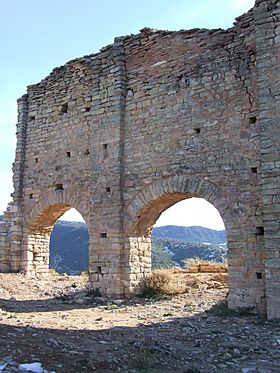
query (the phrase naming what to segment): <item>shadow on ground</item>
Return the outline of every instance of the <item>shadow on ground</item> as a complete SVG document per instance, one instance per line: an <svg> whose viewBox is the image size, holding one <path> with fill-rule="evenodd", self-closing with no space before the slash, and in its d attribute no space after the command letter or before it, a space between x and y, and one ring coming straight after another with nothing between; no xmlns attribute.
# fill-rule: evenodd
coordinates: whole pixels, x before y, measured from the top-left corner
<svg viewBox="0 0 280 373"><path fill-rule="evenodd" d="M202 312L186 317L166 319L166 321L147 325L139 323L137 327L128 327L122 326L96 330L73 329L63 330L52 328L37 328L31 324L24 326L11 326L4 323L0 324L0 360L9 357L20 363L27 362L40 361L45 368L60 373L118 372L183 372L188 373L241 372L241 368L259 368L255 371L268 373L280 371L280 347L274 338L276 334L280 335L280 325L263 321L255 317L216 316L207 312Z"/></svg>

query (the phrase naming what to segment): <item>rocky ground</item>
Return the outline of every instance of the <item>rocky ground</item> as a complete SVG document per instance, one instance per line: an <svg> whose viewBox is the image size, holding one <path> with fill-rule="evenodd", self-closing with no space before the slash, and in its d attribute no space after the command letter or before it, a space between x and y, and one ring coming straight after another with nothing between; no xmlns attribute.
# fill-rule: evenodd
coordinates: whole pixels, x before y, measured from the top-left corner
<svg viewBox="0 0 280 373"><path fill-rule="evenodd" d="M100 372L173 372L197 373L226 372L261 373L280 372L280 324L262 320L255 316L233 314L227 310L224 304L227 292L225 275L213 274L182 274L189 287L189 292L177 296L154 299L137 298L127 301L119 300L109 301L88 291L86 276L73 277L65 276L51 276L47 279L28 278L19 274L0 274L0 372L25 372L29 369L34 372L44 372L39 363L49 372L65 373ZM24 363L35 363L31 366L18 366Z"/></svg>

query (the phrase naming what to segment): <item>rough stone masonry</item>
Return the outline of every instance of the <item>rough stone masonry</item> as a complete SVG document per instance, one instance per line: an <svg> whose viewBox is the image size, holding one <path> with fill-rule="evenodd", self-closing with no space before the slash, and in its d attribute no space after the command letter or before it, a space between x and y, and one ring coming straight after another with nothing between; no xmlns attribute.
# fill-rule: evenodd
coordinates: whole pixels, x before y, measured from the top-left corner
<svg viewBox="0 0 280 373"><path fill-rule="evenodd" d="M219 210L227 230L229 254L229 306L234 309L245 308L271 318L280 318L280 124L280 11L279 0L257 0L254 8L236 20L234 27L227 30L192 29L173 32L144 29L137 35L116 38L114 43L102 49L99 53L79 58L53 70L51 74L39 83L28 87L27 92L18 102L17 145L14 166L14 192L0 228L0 271L5 272L23 271L29 274L43 275L48 272L49 240L54 223L65 212L73 206L83 215L89 230L89 272L92 286L109 296L131 296L139 291L139 281L151 271L151 228L161 213L176 202L191 197L203 197Z"/></svg>

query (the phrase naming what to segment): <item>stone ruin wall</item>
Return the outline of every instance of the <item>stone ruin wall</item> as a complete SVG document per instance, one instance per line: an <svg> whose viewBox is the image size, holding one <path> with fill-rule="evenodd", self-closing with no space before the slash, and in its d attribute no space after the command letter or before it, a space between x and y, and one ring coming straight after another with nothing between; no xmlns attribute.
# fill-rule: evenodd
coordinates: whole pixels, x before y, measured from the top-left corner
<svg viewBox="0 0 280 373"><path fill-rule="evenodd" d="M162 211L180 200L194 196L203 197L217 207L226 225L229 251L229 303L232 308L248 307L272 317L279 316L279 247L279 201L276 189L279 185L279 123L277 118L279 47L279 6L270 1L258 1L254 9L238 19L234 28L227 30L195 30L172 32L143 29L140 34L116 39L114 44L104 48L98 54L82 57L54 70L51 75L38 84L28 87L27 94L19 100L18 141L14 170L14 185L13 202L9 207L0 237L0 267L2 271L16 271L21 269L29 273L44 273L48 271L48 241L54 222L71 207L75 207L83 216L88 226L90 238L89 251L91 284L108 295L127 295L134 294L142 277L149 273L151 264L150 243L150 229ZM266 126L272 117L273 126Z"/></svg>
<svg viewBox="0 0 280 373"><path fill-rule="evenodd" d="M257 47L257 72L258 78L257 82L258 100L258 119L260 127L261 160L260 177L260 183L262 192L263 208L263 220L265 247L265 288L267 300L267 314L268 318L280 318L280 192L280 127L279 123L280 115L280 41L280 6L279 1L258 1L254 13L257 31L256 35Z"/></svg>

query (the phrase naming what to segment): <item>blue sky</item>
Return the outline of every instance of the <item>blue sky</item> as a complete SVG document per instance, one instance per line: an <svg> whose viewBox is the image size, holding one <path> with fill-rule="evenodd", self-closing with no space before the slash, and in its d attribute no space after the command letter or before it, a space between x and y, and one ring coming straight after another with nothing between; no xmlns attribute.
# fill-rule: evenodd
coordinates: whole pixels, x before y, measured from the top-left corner
<svg viewBox="0 0 280 373"><path fill-rule="evenodd" d="M27 85L36 83L50 73L53 68L62 65L71 59L95 52L107 44L111 44L116 36L133 34L145 27L168 30L190 29L195 27L212 28L230 28L235 17L240 15L253 6L255 0L143 0L139 1L129 0L49 0L45 1L35 0L1 0L0 5L0 49L1 53L0 64L0 215L11 199L10 194L12 190L12 175L11 168L14 157L15 147L15 126L17 113L16 100L25 93Z"/></svg>

